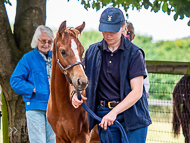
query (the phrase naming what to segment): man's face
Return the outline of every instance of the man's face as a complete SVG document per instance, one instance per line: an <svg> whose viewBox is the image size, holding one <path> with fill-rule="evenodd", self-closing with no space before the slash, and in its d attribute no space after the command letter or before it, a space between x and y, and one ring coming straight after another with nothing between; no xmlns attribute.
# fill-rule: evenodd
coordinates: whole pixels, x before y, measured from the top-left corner
<svg viewBox="0 0 190 143"><path fill-rule="evenodd" d="M126 28L126 36L131 42L134 38L135 36L133 29L131 25L127 25Z"/></svg>
<svg viewBox="0 0 190 143"><path fill-rule="evenodd" d="M122 35L121 31L122 27L119 32L115 33L111 32L102 32L104 38L108 45L110 45L110 46L115 44L120 41L121 37L121 33Z"/></svg>
<svg viewBox="0 0 190 143"><path fill-rule="evenodd" d="M48 54L48 52L51 48L52 44L52 40L47 34L47 33L42 32L39 38L38 39L38 49L41 53L46 54Z"/></svg>

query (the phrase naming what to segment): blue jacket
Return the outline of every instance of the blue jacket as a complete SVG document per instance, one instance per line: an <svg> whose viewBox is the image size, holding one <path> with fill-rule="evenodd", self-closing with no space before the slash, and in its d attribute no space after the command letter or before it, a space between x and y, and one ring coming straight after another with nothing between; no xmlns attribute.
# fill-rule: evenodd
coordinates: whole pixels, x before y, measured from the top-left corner
<svg viewBox="0 0 190 143"><path fill-rule="evenodd" d="M86 90L87 100L87 104L89 108L95 112L96 112L97 103L96 99L96 93L98 82L100 72L101 64L101 51L103 43L103 41L101 41L90 46L88 50L86 51L84 61L86 69L86 74L88 78L89 82L89 84ZM149 114L148 104L146 94L145 88L144 87L142 97L131 107L122 113L124 113L124 119L127 131L128 130L132 130L145 127L152 123ZM141 51L141 49L132 43L126 38L125 38L124 42L125 48L121 55L120 70L120 99L123 100L130 92L131 91L130 82L128 79L128 66L133 56L139 48ZM92 117L88 116L89 120L89 126L90 130L93 128L96 122L95 121Z"/></svg>
<svg viewBox="0 0 190 143"><path fill-rule="evenodd" d="M42 56L41 56L39 52L35 47L35 49L25 54L18 63L10 79L10 84L13 89L17 94L22 95L25 102L25 109L26 111L31 110L45 110L46 112L48 100L49 99L50 91L49 83L47 75L46 63ZM48 55L52 57L52 53L53 52L49 51ZM36 93L33 93L33 92L34 87L36 91Z"/></svg>

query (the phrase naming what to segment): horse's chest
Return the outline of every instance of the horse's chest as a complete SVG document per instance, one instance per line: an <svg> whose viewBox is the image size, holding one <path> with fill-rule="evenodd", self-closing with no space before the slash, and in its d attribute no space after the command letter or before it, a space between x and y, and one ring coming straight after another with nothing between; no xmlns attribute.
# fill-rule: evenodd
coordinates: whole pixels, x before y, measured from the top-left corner
<svg viewBox="0 0 190 143"><path fill-rule="evenodd" d="M67 132L71 130L75 130L77 127L75 123L74 123L72 119L69 119L62 117L58 119L60 120L57 121L56 127L59 131L63 130L63 131Z"/></svg>

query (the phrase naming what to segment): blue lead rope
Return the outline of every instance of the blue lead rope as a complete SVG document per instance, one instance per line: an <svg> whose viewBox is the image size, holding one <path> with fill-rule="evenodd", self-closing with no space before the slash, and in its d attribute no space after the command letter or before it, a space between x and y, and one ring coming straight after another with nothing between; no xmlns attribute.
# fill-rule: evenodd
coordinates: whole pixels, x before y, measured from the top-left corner
<svg viewBox="0 0 190 143"><path fill-rule="evenodd" d="M122 135L122 143L129 143L126 133L122 125L116 120L115 119L114 124L115 124L117 125L120 130L120 131ZM90 108L83 103L81 105L85 111L87 111L88 114L95 119L100 122L101 122L102 119L95 114ZM107 128L105 139L105 143L112 143L112 137L111 133L110 128L108 125ZM80 92L77 92L78 98L80 100L82 99L81 96ZM101 132L102 128L100 128L99 132ZM100 142L103 143L103 141Z"/></svg>

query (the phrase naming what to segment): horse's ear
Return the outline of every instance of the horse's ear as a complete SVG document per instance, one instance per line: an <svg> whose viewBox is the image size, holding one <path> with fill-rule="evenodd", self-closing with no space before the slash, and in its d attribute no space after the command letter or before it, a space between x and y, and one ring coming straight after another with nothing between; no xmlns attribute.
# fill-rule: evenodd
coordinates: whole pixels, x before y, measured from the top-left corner
<svg viewBox="0 0 190 143"><path fill-rule="evenodd" d="M66 20L62 22L59 28L58 33L61 34L63 33L66 28Z"/></svg>
<svg viewBox="0 0 190 143"><path fill-rule="evenodd" d="M80 35L83 30L85 26L85 22L83 22L83 24L75 28L76 29L80 32Z"/></svg>

